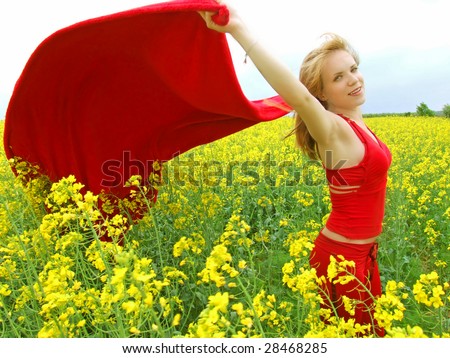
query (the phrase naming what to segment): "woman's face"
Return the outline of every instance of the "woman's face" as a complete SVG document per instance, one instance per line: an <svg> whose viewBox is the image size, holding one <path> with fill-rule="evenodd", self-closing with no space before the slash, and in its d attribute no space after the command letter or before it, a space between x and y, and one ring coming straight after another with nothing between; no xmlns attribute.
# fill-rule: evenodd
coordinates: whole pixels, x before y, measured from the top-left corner
<svg viewBox="0 0 450 358"><path fill-rule="evenodd" d="M358 66L351 54L343 50L338 50L329 54L325 60L322 72L322 78L323 90L320 99L327 103L327 109L336 113L345 113L346 111L353 110L362 105L365 101L365 90L363 77L358 70Z"/></svg>

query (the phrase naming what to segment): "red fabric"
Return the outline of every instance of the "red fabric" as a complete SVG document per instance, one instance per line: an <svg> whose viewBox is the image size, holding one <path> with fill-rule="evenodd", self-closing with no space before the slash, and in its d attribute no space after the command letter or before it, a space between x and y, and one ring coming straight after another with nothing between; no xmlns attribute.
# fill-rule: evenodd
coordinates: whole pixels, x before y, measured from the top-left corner
<svg viewBox="0 0 450 358"><path fill-rule="evenodd" d="M228 21L226 8L212 0L178 0L143 7L82 22L56 32L44 41L32 55L17 83L6 114L4 141L7 158L18 156L33 164L39 164L41 171L54 181L72 174L92 192L108 191L121 198L126 197L130 190L122 186L131 175L140 174L145 178L152 172L152 161L167 161L192 148L218 139L244 129L261 121L271 120L285 115L289 110L277 96L270 100L250 101L244 96L236 76L225 35L207 29L197 10L219 11L215 20L223 24Z"/></svg>
<svg viewBox="0 0 450 358"><path fill-rule="evenodd" d="M365 154L362 161L354 167L331 170L326 168L326 173L330 188L330 194L332 209L326 225L330 230L348 238L363 239L378 236L382 231L382 225L385 209L385 200L388 170L392 160L391 154L387 146L375 136L377 143L355 122L343 116L365 146Z"/></svg>
<svg viewBox="0 0 450 358"><path fill-rule="evenodd" d="M310 255L310 266L316 269L317 275L319 277L323 276L327 278L327 272L330 261L330 255L334 256L339 262L337 256L341 255L348 261L352 261L356 264L354 268L348 268L356 279L345 284L338 283L334 284L328 279L322 285L320 293L323 300L322 308L330 309L332 313L336 311L338 316L346 320L355 319L355 323L364 324L371 324L373 331L377 336L381 337L385 335L385 330L379 327L373 317L374 311L374 301L372 296L376 298L381 296L382 290L380 275L378 265L376 260L377 252L377 244L370 244L364 245L340 243L329 239L320 232L315 241L315 246ZM342 300L342 296L346 296L351 299L358 301L353 315L346 311ZM347 275L342 273L338 275ZM359 282L363 283L363 287ZM370 294L366 291L369 290Z"/></svg>

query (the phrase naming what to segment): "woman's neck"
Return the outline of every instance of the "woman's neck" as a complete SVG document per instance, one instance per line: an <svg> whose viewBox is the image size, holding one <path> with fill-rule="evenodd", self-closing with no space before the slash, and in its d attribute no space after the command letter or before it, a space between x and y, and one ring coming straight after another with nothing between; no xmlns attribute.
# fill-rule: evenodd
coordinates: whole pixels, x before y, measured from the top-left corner
<svg viewBox="0 0 450 358"><path fill-rule="evenodd" d="M354 121L363 121L363 117L361 109L359 107L354 109L334 108L330 108L329 110L334 113L339 114L341 114Z"/></svg>

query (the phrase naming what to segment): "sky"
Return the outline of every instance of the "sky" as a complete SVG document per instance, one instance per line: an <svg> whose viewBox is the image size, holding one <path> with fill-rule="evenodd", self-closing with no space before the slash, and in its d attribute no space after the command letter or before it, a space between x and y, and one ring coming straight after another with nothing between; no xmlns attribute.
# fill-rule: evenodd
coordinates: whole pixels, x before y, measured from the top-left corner
<svg viewBox="0 0 450 358"><path fill-rule="evenodd" d="M361 60L360 69L365 79L367 100L363 108L363 113L415 112L418 105L423 102L436 111L442 110L443 106L450 103L450 29L448 25L448 0L379 0L375 1L339 0L227 0L237 10L260 41L288 66L297 77L302 58L318 43L321 33L334 32L346 38L359 53ZM84 20L158 2L154 0L15 0L1 2L0 10L0 119L4 117L14 86L31 54L44 39L59 29ZM230 36L229 42L237 74L244 92L251 99L261 99L275 94L251 62L243 63L245 54Z"/></svg>

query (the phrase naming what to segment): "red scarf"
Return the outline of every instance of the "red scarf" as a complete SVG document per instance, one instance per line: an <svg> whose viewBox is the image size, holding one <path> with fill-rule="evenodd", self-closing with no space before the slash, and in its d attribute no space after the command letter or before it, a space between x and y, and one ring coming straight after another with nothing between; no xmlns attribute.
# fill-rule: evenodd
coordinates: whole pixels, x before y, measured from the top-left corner
<svg viewBox="0 0 450 358"><path fill-rule="evenodd" d="M219 139L263 121L271 120L284 115L290 111L279 97L258 101L250 101L244 96L236 76L225 35L208 29L197 10L217 11L216 22L228 22L227 9L213 0L177 0L143 7L81 22L58 31L42 42L32 55L18 81L7 109L4 136L5 151L8 158L18 156L33 164L38 164L42 173L55 181L72 174L95 194L105 191L124 199L130 191L123 185L131 175L138 174L145 178L151 173L153 161L166 161L194 147Z"/></svg>

